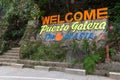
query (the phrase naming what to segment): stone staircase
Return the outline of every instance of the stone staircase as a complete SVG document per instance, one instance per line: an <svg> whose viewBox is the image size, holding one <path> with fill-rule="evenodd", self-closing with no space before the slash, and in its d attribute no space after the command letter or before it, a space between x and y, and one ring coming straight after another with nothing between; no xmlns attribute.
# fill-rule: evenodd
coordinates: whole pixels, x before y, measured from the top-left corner
<svg viewBox="0 0 120 80"><path fill-rule="evenodd" d="M19 49L21 48L18 47L16 48L12 48L12 49L7 51L7 52L2 55L0 55L0 65L5 66L12 66L19 67L23 67L23 64L18 64L18 60L20 59L19 56Z"/></svg>

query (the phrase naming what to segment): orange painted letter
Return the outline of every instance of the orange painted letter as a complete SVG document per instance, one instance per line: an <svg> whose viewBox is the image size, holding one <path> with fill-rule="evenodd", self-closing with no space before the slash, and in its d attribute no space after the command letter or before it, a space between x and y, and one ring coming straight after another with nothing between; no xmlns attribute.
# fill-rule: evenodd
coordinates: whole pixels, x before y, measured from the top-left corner
<svg viewBox="0 0 120 80"><path fill-rule="evenodd" d="M73 20L73 18L69 19L67 18L74 13L70 12L66 14L65 17L65 21L68 22L72 22Z"/></svg>
<svg viewBox="0 0 120 80"><path fill-rule="evenodd" d="M50 24L56 24L57 22L57 15L52 15L50 18Z"/></svg>
<svg viewBox="0 0 120 80"><path fill-rule="evenodd" d="M101 19L108 18L108 10L107 12L108 8L99 8L101 9L97 9L97 19Z"/></svg>
<svg viewBox="0 0 120 80"><path fill-rule="evenodd" d="M49 24L50 18L50 16L46 17L42 17L42 24L44 25L45 24Z"/></svg>
<svg viewBox="0 0 120 80"><path fill-rule="evenodd" d="M96 19L96 14L95 9L92 9L90 13L88 12L90 11L86 10L84 12L84 20L88 20L87 19L89 20Z"/></svg>
<svg viewBox="0 0 120 80"><path fill-rule="evenodd" d="M74 15L74 20L77 21L81 21L83 19L83 15L82 12L76 12ZM77 16L78 15L80 16Z"/></svg>

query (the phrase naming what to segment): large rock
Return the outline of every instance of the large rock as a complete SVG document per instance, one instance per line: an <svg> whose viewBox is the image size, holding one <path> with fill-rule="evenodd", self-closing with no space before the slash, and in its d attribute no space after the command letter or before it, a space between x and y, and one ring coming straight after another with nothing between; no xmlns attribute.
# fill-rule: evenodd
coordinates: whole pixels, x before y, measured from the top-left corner
<svg viewBox="0 0 120 80"><path fill-rule="evenodd" d="M22 36L22 41L25 40L35 41L36 40L36 36L38 36L37 33L37 28L38 26L35 20L32 20L28 21L28 24L25 32L23 38ZM37 37L37 39L38 39L38 38Z"/></svg>

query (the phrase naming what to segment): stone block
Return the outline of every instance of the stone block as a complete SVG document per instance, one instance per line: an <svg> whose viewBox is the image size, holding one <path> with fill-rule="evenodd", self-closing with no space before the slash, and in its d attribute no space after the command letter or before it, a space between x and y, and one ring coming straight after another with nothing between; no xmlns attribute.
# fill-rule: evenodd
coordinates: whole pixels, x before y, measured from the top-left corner
<svg viewBox="0 0 120 80"><path fill-rule="evenodd" d="M39 70L43 70L41 71L45 70L43 71L49 71L50 68L45 66L34 66L34 69Z"/></svg>
<svg viewBox="0 0 120 80"><path fill-rule="evenodd" d="M17 68L23 68L24 64L23 64L11 63L10 66Z"/></svg>
<svg viewBox="0 0 120 80"><path fill-rule="evenodd" d="M117 80L120 80L120 73L116 72L109 72L109 77Z"/></svg>
<svg viewBox="0 0 120 80"><path fill-rule="evenodd" d="M66 68L65 71L65 73L76 74L81 75L85 75L86 73L86 71L82 69L76 69Z"/></svg>

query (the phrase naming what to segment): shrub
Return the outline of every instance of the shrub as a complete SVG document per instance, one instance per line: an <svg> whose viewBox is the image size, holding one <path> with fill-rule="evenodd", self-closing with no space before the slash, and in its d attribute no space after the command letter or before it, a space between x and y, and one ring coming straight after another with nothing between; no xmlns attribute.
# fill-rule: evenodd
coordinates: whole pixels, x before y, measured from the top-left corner
<svg viewBox="0 0 120 80"><path fill-rule="evenodd" d="M36 52L38 47L39 47L41 42L39 41L34 42L28 41L24 41L22 45L21 52L22 56L21 54L21 58L25 59L23 58L25 58L29 59L31 56L32 55Z"/></svg>
<svg viewBox="0 0 120 80"><path fill-rule="evenodd" d="M86 68L86 73L89 74L95 71L96 62L100 60L101 58L99 54L91 54L93 55L88 55L90 56L86 57L83 63L85 70Z"/></svg>
<svg viewBox="0 0 120 80"><path fill-rule="evenodd" d="M109 51L111 56L116 54L116 50L114 48L110 48Z"/></svg>
<svg viewBox="0 0 120 80"><path fill-rule="evenodd" d="M52 45L48 46L44 44L39 41L32 42L30 41L25 41L22 46L21 53L22 54L21 58L26 59L38 60L42 60L57 61L61 61L65 60L65 55L66 57L65 50L63 48L62 49L60 45L62 44L60 43L50 44Z"/></svg>
<svg viewBox="0 0 120 80"><path fill-rule="evenodd" d="M0 54L2 54L8 50L10 49L9 44L7 41L2 41L1 45L0 46Z"/></svg>
<svg viewBox="0 0 120 80"><path fill-rule="evenodd" d="M83 50L85 51L86 57L83 62L83 66L86 70L86 73L89 74L93 73L95 70L96 63L101 62L105 61L104 60L105 48L106 47L97 47L96 43L94 42L90 43L92 44L88 43L89 42L85 40L83 46Z"/></svg>
<svg viewBox="0 0 120 80"><path fill-rule="evenodd" d="M31 59L36 60L43 60L56 61L61 61L65 60L65 55L66 55L64 51L65 50L61 48L59 43L55 43L57 44L53 44L49 46L47 46L43 44L40 45L37 49L36 53L34 53L31 57Z"/></svg>

